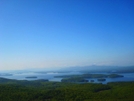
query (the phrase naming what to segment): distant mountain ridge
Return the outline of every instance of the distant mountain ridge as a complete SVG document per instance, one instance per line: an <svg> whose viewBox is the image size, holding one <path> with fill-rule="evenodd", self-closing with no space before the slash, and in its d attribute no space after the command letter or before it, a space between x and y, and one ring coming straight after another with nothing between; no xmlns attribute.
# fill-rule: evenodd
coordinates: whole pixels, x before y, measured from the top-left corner
<svg viewBox="0 0 134 101"><path fill-rule="evenodd" d="M89 66L80 66L70 67L62 69L62 70L71 71L77 71L90 72L115 72L120 73L120 72L124 73L129 72L134 72L134 66L104 66L93 65Z"/></svg>
<svg viewBox="0 0 134 101"><path fill-rule="evenodd" d="M92 73L105 73L103 72L108 73L134 73L134 66L110 66L100 65L102 66L96 65L93 65L89 66L77 66L67 67L57 68L51 69L53 68L49 69L44 68L32 69L18 70L4 71L2 72L1 70L0 72L3 73L17 73L15 72L20 73L36 72L40 72L40 71L44 73L49 72L62 72L60 73L69 72L77 72Z"/></svg>

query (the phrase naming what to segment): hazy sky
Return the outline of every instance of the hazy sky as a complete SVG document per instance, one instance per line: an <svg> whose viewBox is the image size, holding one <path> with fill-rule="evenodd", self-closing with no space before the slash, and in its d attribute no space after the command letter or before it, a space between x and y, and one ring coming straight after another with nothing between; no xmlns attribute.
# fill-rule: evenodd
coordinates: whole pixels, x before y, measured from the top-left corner
<svg viewBox="0 0 134 101"><path fill-rule="evenodd" d="M38 68L43 68L76 66L99 65L115 65L119 66L134 65L134 0L0 0L0 70L13 69Z"/></svg>

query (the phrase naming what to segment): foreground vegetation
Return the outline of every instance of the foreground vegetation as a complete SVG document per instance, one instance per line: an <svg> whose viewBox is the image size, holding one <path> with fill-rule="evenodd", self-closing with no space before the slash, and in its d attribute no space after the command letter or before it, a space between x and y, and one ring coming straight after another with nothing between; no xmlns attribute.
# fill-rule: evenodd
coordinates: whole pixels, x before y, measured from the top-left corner
<svg viewBox="0 0 134 101"><path fill-rule="evenodd" d="M12 80L0 78L0 101L134 101L134 82L124 82L108 83L107 85L99 84L86 83L82 84L71 83L55 82L49 82L42 80L30 81L22 80L20 81L16 80Z"/></svg>

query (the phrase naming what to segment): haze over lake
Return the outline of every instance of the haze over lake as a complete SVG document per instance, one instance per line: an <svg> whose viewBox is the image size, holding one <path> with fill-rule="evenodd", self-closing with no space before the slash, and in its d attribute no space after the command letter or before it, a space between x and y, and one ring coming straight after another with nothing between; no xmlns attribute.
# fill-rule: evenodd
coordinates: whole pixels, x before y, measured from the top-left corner
<svg viewBox="0 0 134 101"><path fill-rule="evenodd" d="M36 70L32 71L26 70L12 71L8 71L2 72L0 73L0 77L5 78L19 80L29 80L27 81L36 80L46 80L50 81L61 82L61 79L62 81L63 77L58 77L56 76L74 75L78 76L76 75L91 74L106 74L104 75L115 74L121 75L124 77L111 78L107 78L103 77L107 80L105 81L100 81L96 80L99 78L84 78L90 82L92 81L90 80L94 80L93 84L94 83L100 83L107 84L109 82L121 82L134 81L134 74L133 69L130 69L133 67L129 68L131 67L127 68L126 69L128 70L122 69L115 69L114 67L114 70L108 70L104 69L100 71L98 71L99 69L96 70L96 71L92 72L94 71L90 71L94 69L88 70L89 69L83 70L75 69L77 70L72 70L68 68L66 68L63 72L63 68L60 72L60 70L56 71L49 71L41 70L43 71ZM119 70L121 71L118 71ZM131 70L131 73L130 71Z"/></svg>

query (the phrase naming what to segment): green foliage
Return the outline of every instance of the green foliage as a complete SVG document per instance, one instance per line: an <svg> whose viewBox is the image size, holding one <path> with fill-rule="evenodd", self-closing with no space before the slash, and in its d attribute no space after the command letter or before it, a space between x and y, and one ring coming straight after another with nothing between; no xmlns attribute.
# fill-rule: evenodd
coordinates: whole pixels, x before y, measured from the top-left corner
<svg viewBox="0 0 134 101"><path fill-rule="evenodd" d="M54 77L58 78L79 78L77 77L82 78L112 78L123 77L123 75L115 74L84 74L80 75L67 75L57 76Z"/></svg>
<svg viewBox="0 0 134 101"><path fill-rule="evenodd" d="M134 82L125 82L111 83L105 84L107 85L101 84L86 83L80 84L73 83L55 82L47 82L42 80L30 81L19 81L15 80L1 79L0 82L0 101L134 101Z"/></svg>
<svg viewBox="0 0 134 101"><path fill-rule="evenodd" d="M83 74L82 76L85 78L105 78L109 75L101 74Z"/></svg>
<svg viewBox="0 0 134 101"><path fill-rule="evenodd" d="M106 78L111 78L124 77L122 75L114 74L84 74L80 75L68 75L58 76L54 76L58 78L58 77L63 78L61 81L64 82L71 82L75 83L82 82L87 82L89 81L85 79L88 78L98 78L98 81L106 81L105 77ZM90 81L93 82L93 81L94 80Z"/></svg>
<svg viewBox="0 0 134 101"><path fill-rule="evenodd" d="M88 82L88 80L83 79L85 78L79 77L72 77L70 78L65 78L60 81L65 82Z"/></svg>
<svg viewBox="0 0 134 101"><path fill-rule="evenodd" d="M113 74L108 75L109 78L112 78L123 77L123 75Z"/></svg>

